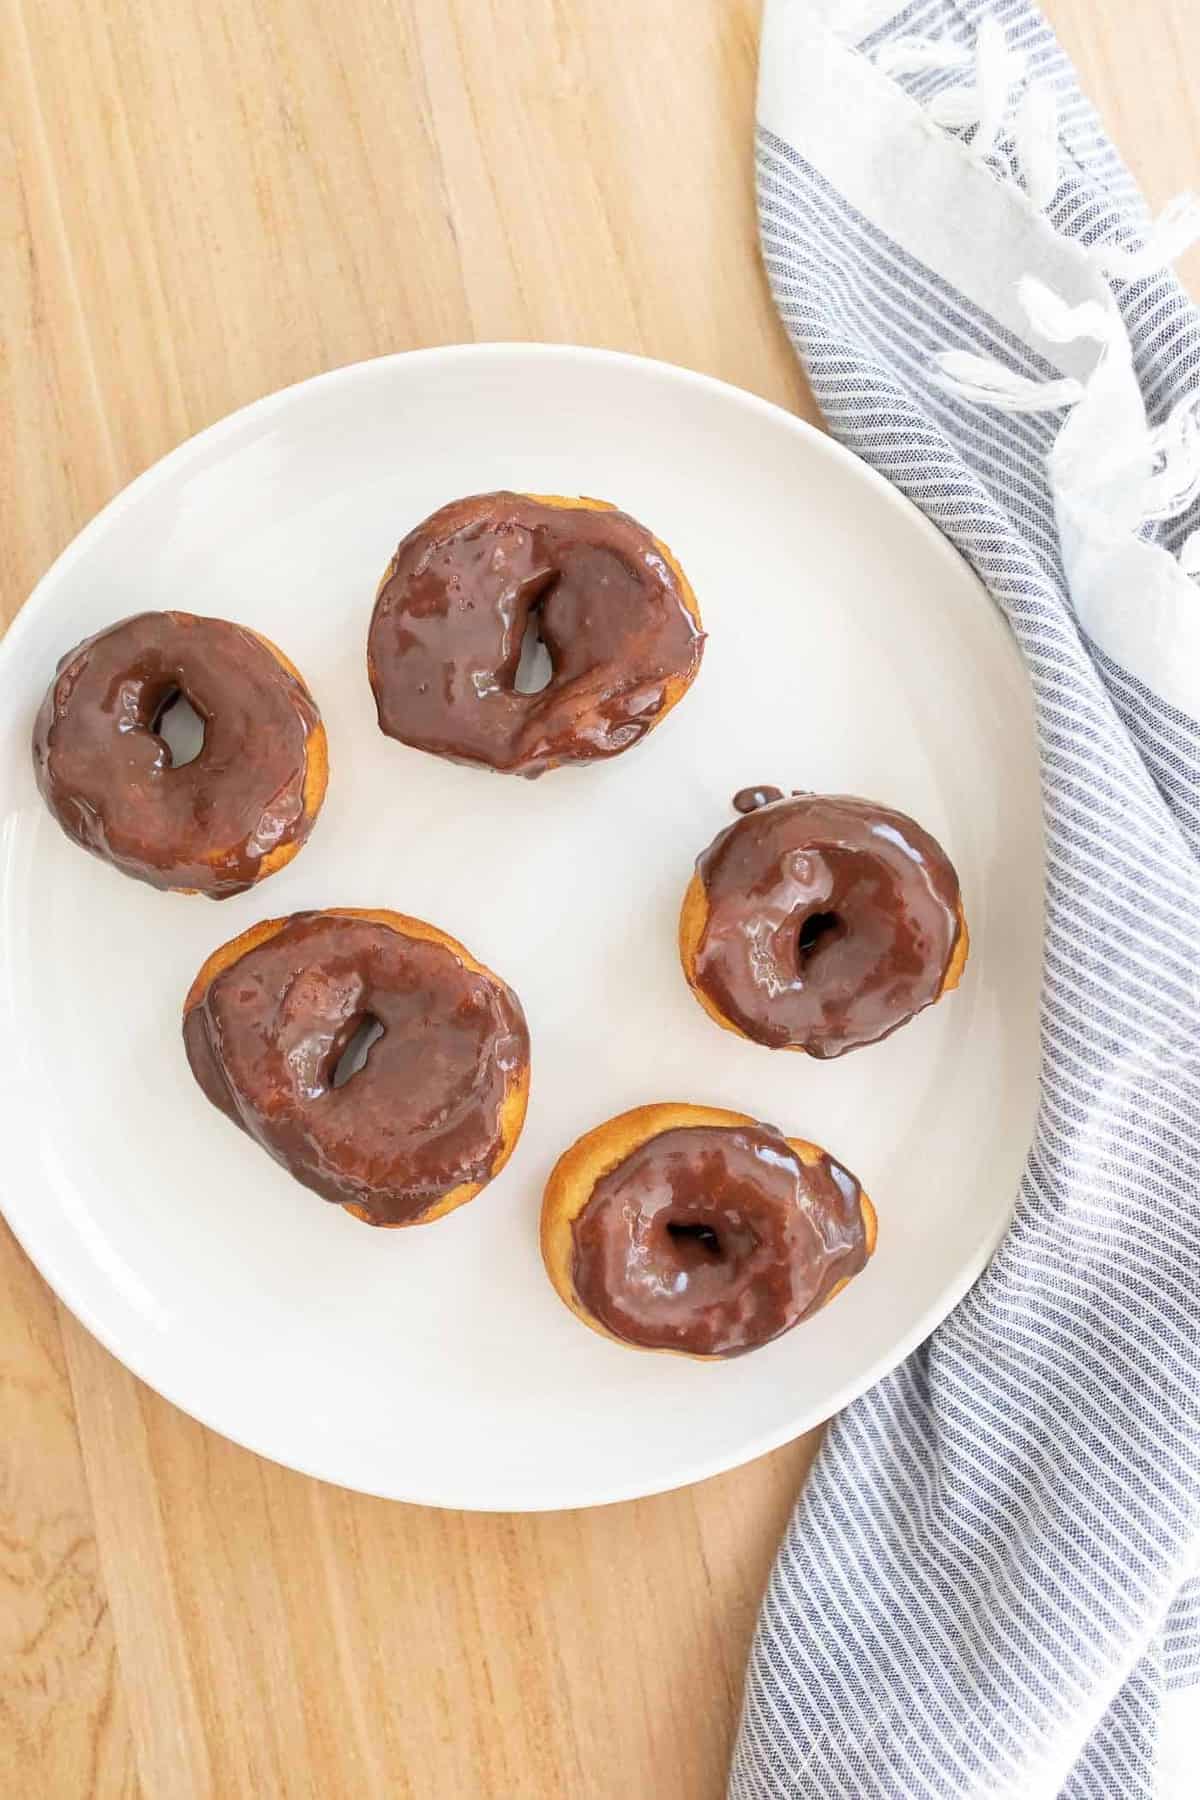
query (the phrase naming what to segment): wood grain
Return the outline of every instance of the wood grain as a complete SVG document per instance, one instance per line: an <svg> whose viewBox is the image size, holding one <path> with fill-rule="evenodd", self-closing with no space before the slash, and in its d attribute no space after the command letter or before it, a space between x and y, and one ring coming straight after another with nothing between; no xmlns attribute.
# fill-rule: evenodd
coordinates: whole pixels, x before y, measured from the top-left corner
<svg viewBox="0 0 1200 1800"><path fill-rule="evenodd" d="M6 428L0 436L0 620L7 620L56 553L111 494L183 437L260 394L333 365L399 348L466 338L548 338L616 345L703 368L813 416L757 265L749 162L758 0L102 0L0 0L0 380ZM746 1649L765 1572L815 1441L673 1496L583 1514L514 1518L436 1513L353 1496L268 1465L198 1426L137 1383L64 1314L0 1227L0 1792L30 1800L141 1795L157 1800L293 1796L711 1800L720 1793ZM1055 0L1048 10L1156 204L1194 178L1200 163L1200 110L1186 87L1197 46L1192 0Z"/></svg>

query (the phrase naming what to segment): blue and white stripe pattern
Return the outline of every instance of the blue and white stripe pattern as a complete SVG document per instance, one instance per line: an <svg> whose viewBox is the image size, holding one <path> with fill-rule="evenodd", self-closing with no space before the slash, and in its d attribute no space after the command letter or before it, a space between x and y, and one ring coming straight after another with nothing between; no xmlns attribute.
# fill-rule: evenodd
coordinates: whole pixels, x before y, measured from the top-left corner
<svg viewBox="0 0 1200 1800"><path fill-rule="evenodd" d="M770 75L776 97L759 125L761 239L774 294L831 431L906 493L963 552L1007 616L1027 664L1038 714L1047 850L1042 1102L1012 1228L988 1271L925 1347L833 1423L771 1574L750 1664L730 1800L960 1796L1126 1800L1200 1793L1200 1729L1190 1764L1163 1739L1175 1692L1200 1681L1200 1111L1200 722L1102 650L1077 621L1045 465L1064 414L1011 414L968 403L937 385L930 358L952 346L995 360L1038 382L1062 373L1013 328L1007 296L994 310L923 260L917 232L896 235L840 182L841 165L777 101L791 81L863 80L843 101L857 119L882 80L870 60L898 34L972 42L983 17L995 18L1059 99L1058 191L1029 231L1082 243L1142 241L1147 215L1045 23L1027 0L921 0L848 36L829 0L828 36ZM1200 382L1200 318L1174 279L1165 273L1113 285L1151 425ZM909 116L950 78L942 69L901 78L895 102ZM1195 503L1188 515L1142 531L1172 553L1200 523ZM1011 216L1013 140L999 139L994 188ZM923 196L943 216L958 203L950 191ZM763 58L782 53L780 32L767 30ZM857 169L872 161L858 123Z"/></svg>

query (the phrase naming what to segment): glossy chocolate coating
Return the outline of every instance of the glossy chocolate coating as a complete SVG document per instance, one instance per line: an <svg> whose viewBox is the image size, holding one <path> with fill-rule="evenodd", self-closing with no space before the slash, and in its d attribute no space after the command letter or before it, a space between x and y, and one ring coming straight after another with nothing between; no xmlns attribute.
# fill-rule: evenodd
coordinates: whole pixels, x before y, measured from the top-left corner
<svg viewBox="0 0 1200 1800"><path fill-rule="evenodd" d="M515 995L498 978L469 969L448 946L408 936L379 922L338 913L297 913L275 934L222 971L184 1015L184 1037L189 1063L206 1096L301 1182L328 1201L360 1207L376 1225L416 1222L457 1186L489 1180L502 1144L501 1111L511 1087L528 1061L529 1043L524 1016ZM362 1068L337 1088L332 1083L340 1058L362 1023L371 1016L383 1027Z"/></svg>
<svg viewBox="0 0 1200 1800"><path fill-rule="evenodd" d="M382 731L410 745L456 760L534 776L558 764L612 756L638 742L669 703L668 684L689 683L698 668L704 638L685 600L685 587L652 535L618 510L547 505L531 497L502 492L460 499L439 510L402 541L380 587L369 633L368 664ZM538 632L551 660L553 675L543 691L525 695L514 690L526 627L535 608Z"/></svg>
<svg viewBox="0 0 1200 1800"><path fill-rule="evenodd" d="M747 814L783 798L783 791L774 786L764 785L744 788L735 793L731 802L733 809L740 814Z"/></svg>
<svg viewBox="0 0 1200 1800"><path fill-rule="evenodd" d="M826 1154L812 1166L766 1125L740 1127L687 1127L659 1132L598 1180L573 1226L573 1283L580 1301L611 1333L631 1343L707 1356L732 1356L766 1344L817 1308L835 1284L864 1268L867 1254L859 1183Z"/></svg>
<svg viewBox="0 0 1200 1800"><path fill-rule="evenodd" d="M797 795L758 808L723 831L697 861L709 911L695 959L694 979L702 990L748 1037L772 1047L799 1047L823 1059L881 1039L939 997L960 931L958 877L942 849L927 832L903 814L855 797Z"/></svg>
<svg viewBox="0 0 1200 1800"><path fill-rule="evenodd" d="M61 661L34 724L33 755L39 789L65 833L81 846L158 889L193 889L218 900L252 887L268 855L307 838L313 822L304 805L309 735L320 725L320 715L308 692L252 631L227 621L172 611L136 615L86 640ZM152 729L168 699L183 693L204 721L204 745L196 759L176 769L165 740Z"/></svg>

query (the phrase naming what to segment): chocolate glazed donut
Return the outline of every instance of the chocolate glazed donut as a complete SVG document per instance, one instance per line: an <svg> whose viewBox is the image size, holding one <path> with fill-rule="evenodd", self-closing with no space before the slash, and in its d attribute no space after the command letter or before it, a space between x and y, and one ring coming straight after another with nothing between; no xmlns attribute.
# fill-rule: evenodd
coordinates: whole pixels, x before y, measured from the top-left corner
<svg viewBox="0 0 1200 1800"><path fill-rule="evenodd" d="M698 671L703 643L697 604L684 574L670 552L638 523L602 501L498 492L452 501L414 529L401 543L381 581L369 633L368 668L382 731L408 745L459 761L534 777L557 765L614 756L642 739L682 696ZM551 661L552 677L541 693L517 693L515 686L525 633L532 618Z"/></svg>
<svg viewBox="0 0 1200 1800"><path fill-rule="evenodd" d="M817 1146L745 1115L684 1104L659 1104L624 1113L586 1134L559 1159L545 1192L541 1232L543 1259L558 1294L586 1325L626 1345L708 1359L741 1355L776 1338L822 1306L865 1266L877 1240L874 1210L855 1177Z"/></svg>
<svg viewBox="0 0 1200 1800"><path fill-rule="evenodd" d="M61 661L34 724L33 753L38 787L57 821L72 840L125 873L161 889L197 892L219 900L243 892L290 861L306 841L324 797L328 768L325 732L316 706L298 672L276 647L255 632L227 621L173 611L134 615L86 640ZM194 760L177 768L158 727L165 710L184 695L204 721L204 745Z"/></svg>
<svg viewBox="0 0 1200 1800"><path fill-rule="evenodd" d="M698 1000L721 1026L765 1045L828 1059L883 1038L958 984L968 953L968 934L955 870L939 844L908 816L859 798L799 793L752 806L702 853L683 902L679 938L683 971ZM743 804L779 790L743 790L734 801Z"/></svg>
<svg viewBox="0 0 1200 1800"><path fill-rule="evenodd" d="M189 1064L207 1098L305 1186L369 1224L394 1227L430 1222L473 1198L506 1164L522 1129L529 1088L529 1040L523 1012L513 991L452 938L429 924L390 911L341 910L302 913L257 925L217 951L202 967L185 1002L183 1030ZM339 1066L351 1043L364 1044L367 1026L376 1032L362 1065L347 1077Z"/></svg>

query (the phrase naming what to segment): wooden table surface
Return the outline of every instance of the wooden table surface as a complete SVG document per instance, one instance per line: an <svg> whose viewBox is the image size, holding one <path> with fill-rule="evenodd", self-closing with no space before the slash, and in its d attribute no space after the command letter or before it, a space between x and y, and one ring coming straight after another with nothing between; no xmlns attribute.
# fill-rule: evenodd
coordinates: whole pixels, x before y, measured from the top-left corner
<svg viewBox="0 0 1200 1800"><path fill-rule="evenodd" d="M181 439L250 399L334 365L399 349L469 338L574 340L647 353L705 370L814 416L757 264L749 155L759 0L2 0L0 391L0 620L8 620L59 549L112 494ZM694 1489L619 1508L541 1517L468 1516L387 1504L330 1488L263 1462L194 1423L128 1375L64 1312L0 1225L0 1794L32 1800L417 1796L422 1800L713 1800L720 1794L747 1644L771 1555L815 1445L811 1438ZM1155 205L1200 172L1200 103L1188 89L1200 45L1193 0L1053 0L1048 9Z"/></svg>

